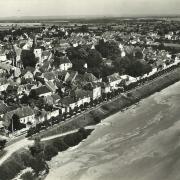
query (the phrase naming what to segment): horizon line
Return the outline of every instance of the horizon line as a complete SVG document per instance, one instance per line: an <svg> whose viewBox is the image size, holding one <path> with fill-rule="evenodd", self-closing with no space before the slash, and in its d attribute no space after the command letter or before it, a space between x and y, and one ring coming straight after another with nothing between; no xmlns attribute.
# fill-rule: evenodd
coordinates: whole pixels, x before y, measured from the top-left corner
<svg viewBox="0 0 180 180"><path fill-rule="evenodd" d="M27 20L25 19L32 20L38 20L38 18L47 19L45 18L53 19L51 18L58 19L68 19L85 18L149 18L160 17L164 18L173 17L180 17L180 14L133 14L115 15L111 14L113 15L51 15L37 16L33 15L23 16L12 16L0 17L0 20Z"/></svg>

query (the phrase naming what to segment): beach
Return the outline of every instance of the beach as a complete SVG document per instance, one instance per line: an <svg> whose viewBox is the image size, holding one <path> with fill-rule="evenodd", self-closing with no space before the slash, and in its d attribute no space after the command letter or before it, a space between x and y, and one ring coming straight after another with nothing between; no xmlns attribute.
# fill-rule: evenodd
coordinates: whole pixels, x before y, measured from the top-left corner
<svg viewBox="0 0 180 180"><path fill-rule="evenodd" d="M180 115L180 84L179 82L143 100L137 104L132 106L123 112L119 112L107 118L97 125L95 129L88 138L77 146L60 153L49 162L50 172L46 178L48 180L99 180L111 180L121 179L126 180L162 180L176 180L180 179L179 169L180 161Z"/></svg>

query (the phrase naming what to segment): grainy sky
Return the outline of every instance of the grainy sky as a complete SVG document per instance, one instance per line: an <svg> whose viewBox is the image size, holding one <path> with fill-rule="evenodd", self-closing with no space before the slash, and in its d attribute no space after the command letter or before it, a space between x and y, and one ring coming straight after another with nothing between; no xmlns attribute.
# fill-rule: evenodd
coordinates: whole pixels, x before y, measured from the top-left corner
<svg viewBox="0 0 180 180"><path fill-rule="evenodd" d="M147 15L170 14L180 14L180 0L0 0L0 6L1 8L0 13L0 17L17 16L57 16L78 15L112 15L116 16L137 15Z"/></svg>

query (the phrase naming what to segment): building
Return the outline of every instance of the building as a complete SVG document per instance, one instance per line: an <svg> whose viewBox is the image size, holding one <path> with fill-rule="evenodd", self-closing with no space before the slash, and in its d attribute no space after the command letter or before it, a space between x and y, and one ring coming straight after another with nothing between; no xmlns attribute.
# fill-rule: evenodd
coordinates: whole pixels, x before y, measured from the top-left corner
<svg viewBox="0 0 180 180"><path fill-rule="evenodd" d="M106 81L110 86L111 90L114 90L120 88L118 86L122 80L119 74L117 73L115 73L111 75L106 77L105 79L105 83Z"/></svg>
<svg viewBox="0 0 180 180"><path fill-rule="evenodd" d="M35 114L34 110L28 106L23 106L25 107L21 107L11 111L7 112L3 117L4 120L6 125L9 125L12 119L13 115L17 115L19 119L19 121L23 124L27 124L29 122L33 124L35 124L36 123Z"/></svg>

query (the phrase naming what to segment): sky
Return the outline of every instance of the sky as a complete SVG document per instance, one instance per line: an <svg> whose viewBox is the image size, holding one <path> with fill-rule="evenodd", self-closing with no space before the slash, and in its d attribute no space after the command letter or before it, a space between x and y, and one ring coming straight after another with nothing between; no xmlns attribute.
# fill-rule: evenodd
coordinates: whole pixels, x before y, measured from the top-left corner
<svg viewBox="0 0 180 180"><path fill-rule="evenodd" d="M149 15L180 14L180 0L0 0L0 6L1 8L0 13L0 17L25 16L74 16L72 15L79 16L114 16Z"/></svg>

